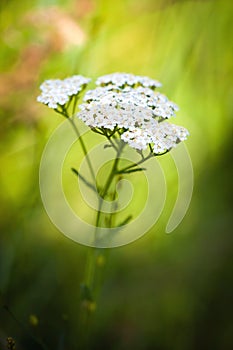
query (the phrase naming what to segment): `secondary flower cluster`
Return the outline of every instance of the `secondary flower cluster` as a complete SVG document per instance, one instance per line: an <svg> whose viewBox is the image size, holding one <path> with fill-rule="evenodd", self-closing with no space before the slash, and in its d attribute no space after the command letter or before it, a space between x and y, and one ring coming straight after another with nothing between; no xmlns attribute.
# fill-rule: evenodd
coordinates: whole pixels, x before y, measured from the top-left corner
<svg viewBox="0 0 233 350"><path fill-rule="evenodd" d="M63 80L58 79L46 80L40 87L41 91L42 91L41 95L37 97L37 101L42 103L48 105L48 107L53 109L57 109L59 105L62 106L66 104L72 96L76 95L84 89L85 87L91 80L80 75L74 75L74 76L67 78Z"/></svg>
<svg viewBox="0 0 233 350"><path fill-rule="evenodd" d="M137 150L145 150L149 145L155 154L162 153L174 147L180 142L186 139L189 134L185 128L164 121L175 115L178 107L164 95L154 90L162 85L161 83L147 77L124 73L115 73L99 77L96 81L97 88L87 91L83 99L84 103L79 105L80 111L77 115L85 124L95 131L106 129L113 133L118 132L122 140ZM62 80L57 79L53 80L46 80L40 87L43 93L36 99L56 110L59 106L65 108L71 97L76 96L84 89L91 79L78 75Z"/></svg>
<svg viewBox="0 0 233 350"><path fill-rule="evenodd" d="M181 126L179 126L165 122L161 123L155 122L146 123L140 128L134 128L133 130L129 130L125 132L121 135L121 139L129 144L133 148L140 150L146 149L149 144L153 145L153 150L155 154L164 153L165 151L175 147L178 142L183 141L187 138L187 130Z"/></svg>

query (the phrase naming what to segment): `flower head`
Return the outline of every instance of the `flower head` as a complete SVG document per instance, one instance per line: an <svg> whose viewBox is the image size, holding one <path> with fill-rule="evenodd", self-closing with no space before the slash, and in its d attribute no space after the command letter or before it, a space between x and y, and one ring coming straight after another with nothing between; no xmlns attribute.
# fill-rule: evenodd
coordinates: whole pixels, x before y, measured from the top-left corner
<svg viewBox="0 0 233 350"><path fill-rule="evenodd" d="M143 119L147 120L158 119L166 119L175 115L175 111L179 108L174 103L170 101L163 95L159 93L155 93L149 89L140 87L136 88L119 89L115 88L112 86L100 87L93 90L89 90L84 97L84 103L79 106L82 111L78 115L85 123L87 119L90 123L92 119L94 122L96 118L96 108L98 105L98 113L106 115L106 107L109 111L109 115L108 118L112 118L117 116L117 123L121 123L126 117L130 124L134 121L134 126L143 123ZM121 127L127 127L127 124ZM104 125L100 126L104 128Z"/></svg>
<svg viewBox="0 0 233 350"><path fill-rule="evenodd" d="M147 77L135 76L131 74L121 73L115 73L98 78L96 82L99 86L93 90L89 90L85 95L83 99L84 103L79 106L80 110L77 116L92 128L114 130L118 130L121 136L121 139L132 147L138 150L146 149L149 144L151 149L155 154L164 152L174 147L181 141L185 140L188 136L188 132L185 128L163 121L173 116L178 109L178 106L172 102L163 94L154 91L154 88L162 85L160 83Z"/></svg>
<svg viewBox="0 0 233 350"><path fill-rule="evenodd" d="M78 106L80 110L77 116L87 125L96 131L101 131L105 134L111 130L111 136L117 131L123 141L138 150L143 150L150 146L150 150L157 154L171 149L178 143L186 139L188 135L188 131L184 128L164 121L175 115L175 112L179 109L177 105L171 101L164 95L159 92L155 91L155 88L160 87L161 83L148 77L124 73L114 73L99 77L96 81L97 88L87 91L83 99L83 103ZM84 89L91 79L79 75L75 75L63 80L57 79L47 80L40 86L41 94L37 99L40 102L45 104L49 107L66 116L65 112L69 102L73 96L76 96ZM62 110L56 110L60 106L64 106Z"/></svg>
<svg viewBox="0 0 233 350"><path fill-rule="evenodd" d="M41 84L40 88L42 92L40 96L37 97L37 101L47 105L50 108L56 109L59 105L63 106L68 102L71 96L76 95L83 90L83 89L91 80L80 75L74 75L74 76L67 78L63 80L57 79L47 80Z"/></svg>

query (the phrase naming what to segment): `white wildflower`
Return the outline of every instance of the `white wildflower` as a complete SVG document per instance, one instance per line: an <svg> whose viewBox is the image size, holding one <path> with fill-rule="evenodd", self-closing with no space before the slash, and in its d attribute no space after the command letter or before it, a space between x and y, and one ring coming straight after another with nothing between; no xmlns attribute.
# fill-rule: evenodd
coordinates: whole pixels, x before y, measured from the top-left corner
<svg viewBox="0 0 233 350"><path fill-rule="evenodd" d="M130 131L127 131L121 135L121 139L125 142L129 144L133 148L142 150L146 148L150 143L153 149L156 154L165 152L175 147L180 142L185 140L189 134L187 130L183 127L168 123L160 123L154 122L152 123L144 124L143 128L136 128Z"/></svg>
<svg viewBox="0 0 233 350"><path fill-rule="evenodd" d="M88 125L97 126L96 109L97 107L99 113L104 116L104 120L101 119L100 127L107 127L107 124L110 125L112 124L106 121L109 119L114 122L114 126L118 125L119 128L131 129L142 126L146 122L156 119L165 119L169 118L175 114L175 108L173 102L169 101L167 97L159 93L155 93L150 89L141 87L122 89L109 85L110 86L98 87L93 90L89 90L85 95L83 99L86 102L79 106L81 112L78 113L78 117L84 121Z"/></svg>
<svg viewBox="0 0 233 350"><path fill-rule="evenodd" d="M161 85L160 83L149 78L123 73L116 73L103 76L97 79L96 84L100 86L87 92L83 98L84 103L80 105L80 111L77 116L85 122L85 123L93 128L104 128L112 130L116 127L121 133L121 139L132 147L138 150L146 149L149 145L155 153L160 153L175 147L177 143L186 139L188 135L188 131L184 128L171 124L162 121L175 115L175 111L178 111L178 106L172 102L164 95L158 92L154 92L153 88Z"/></svg>
<svg viewBox="0 0 233 350"><path fill-rule="evenodd" d="M38 96L37 101L46 104L50 108L56 109L59 105L63 106L68 102L71 96L76 95L90 82L90 79L84 77L80 75L77 75L70 77L63 80L57 79L46 80L45 82L41 84L40 88L42 92L40 96Z"/></svg>
<svg viewBox="0 0 233 350"><path fill-rule="evenodd" d="M114 73L97 78L96 83L98 87L87 92L83 99L83 103L78 106L80 110L77 116L87 125L93 129L105 129L113 131L119 130L122 140L137 150L144 150L149 146L154 153L162 153L174 147L180 142L186 139L189 134L185 128L164 122L164 120L174 116L179 107L161 93L153 91L155 88L161 86L159 82L147 77L124 73ZM56 109L60 106L64 106L69 101L71 97L78 94L91 80L80 75L76 75L62 80L57 79L51 80L46 80L40 87L42 94L36 99L51 108Z"/></svg>

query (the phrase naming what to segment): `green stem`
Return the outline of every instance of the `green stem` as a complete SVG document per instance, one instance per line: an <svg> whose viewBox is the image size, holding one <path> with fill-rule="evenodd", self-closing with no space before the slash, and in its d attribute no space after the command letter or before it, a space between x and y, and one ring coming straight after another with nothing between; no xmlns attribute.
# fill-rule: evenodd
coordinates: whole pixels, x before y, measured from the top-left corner
<svg viewBox="0 0 233 350"><path fill-rule="evenodd" d="M104 187L102 192L100 193L98 210L96 220L95 226L97 232L98 225L99 227L99 222L100 218L102 205L113 179L116 174L118 174L117 167L120 159L119 158L125 144L123 143L121 143L117 151L116 157L113 164L111 171Z"/></svg>
<svg viewBox="0 0 233 350"><path fill-rule="evenodd" d="M106 249L100 248L91 248L88 253L87 264L84 280L84 284L88 291L88 293L91 299L87 301L87 307L83 310L82 319L83 319L82 326L84 330L85 328L84 342L87 346L90 334L91 328L92 312L89 307L91 305L88 303L95 303L101 287L103 278L102 276L103 272L102 273L103 266L98 266L98 258L102 257L105 260ZM116 152L116 156L113 163L111 170L105 184L103 188L99 193L98 202L99 200L95 224L95 240L98 233L98 230L100 226L101 212L102 207L104 201L108 194L108 192L114 178L118 173L117 169L119 162L121 153L125 145L124 143L120 143L117 148L114 144ZM111 219L112 214L110 214L110 226L112 217ZM113 198L115 198L115 193Z"/></svg>
<svg viewBox="0 0 233 350"><path fill-rule="evenodd" d="M96 180L95 175L90 159L88 154L87 149L83 140L75 123L73 119L72 118L68 118L68 119L72 126L78 138L80 143L83 150L83 152L86 158L86 160L88 164L91 175L94 182L95 184Z"/></svg>
<svg viewBox="0 0 233 350"><path fill-rule="evenodd" d="M116 186L115 184L113 195L112 193L112 209L110 214L108 226L109 228L113 227L114 223L114 218L113 216L118 207L118 203L116 202L115 202L117 194L116 190ZM116 184L119 180L121 176L122 175L118 175L116 182Z"/></svg>
<svg viewBox="0 0 233 350"><path fill-rule="evenodd" d="M148 156L142 159L138 162L135 164L133 164L124 168L119 170L118 173L119 174L120 174L126 171L127 170L131 169L143 163L147 160L153 157L154 156L151 152Z"/></svg>
<svg viewBox="0 0 233 350"><path fill-rule="evenodd" d="M104 187L99 196L98 210L97 213L95 224L95 238L98 232L98 228L100 225L101 211L104 199L106 198L107 194L115 175L117 174L117 168L119 161L119 157L125 145L125 144L121 143L117 151L115 159L111 170ZM99 252L104 250L100 249L92 248L89 253L86 272L85 277L85 285L90 289L91 293L95 293L94 283L95 283L96 261Z"/></svg>
<svg viewBox="0 0 233 350"><path fill-rule="evenodd" d="M117 151L117 147L111 139L111 136L107 136L105 135L113 148Z"/></svg>
<svg viewBox="0 0 233 350"><path fill-rule="evenodd" d="M94 182L94 184L96 180L95 175L90 159L88 155L87 149L84 142L76 125L72 117L69 117L68 113L67 113L66 109L63 108L62 111L58 109L55 109L56 112L62 115L69 120L78 138L82 148L84 154L86 158L91 175ZM73 113L74 115L74 110L78 99L75 99L73 107Z"/></svg>
<svg viewBox="0 0 233 350"><path fill-rule="evenodd" d="M72 117L74 115L76 107L78 100L78 96L76 96L74 100L72 111Z"/></svg>
<svg viewBox="0 0 233 350"><path fill-rule="evenodd" d="M169 152L169 150L166 151L162 153L157 154L151 153L146 157L142 159L138 162L136 163L119 170L119 171L116 172L119 174L124 173L126 171L135 167L136 167L141 164L153 157L161 156Z"/></svg>

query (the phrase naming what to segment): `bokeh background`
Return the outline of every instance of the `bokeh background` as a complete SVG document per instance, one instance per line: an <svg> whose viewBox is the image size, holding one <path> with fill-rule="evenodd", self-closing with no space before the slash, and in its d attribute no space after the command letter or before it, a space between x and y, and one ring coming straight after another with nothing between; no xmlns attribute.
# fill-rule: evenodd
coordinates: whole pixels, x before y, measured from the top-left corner
<svg viewBox="0 0 233 350"><path fill-rule="evenodd" d="M231 350L233 345L232 298L233 294L232 259L233 248L232 227L232 188L233 168L232 164L233 60L232 21L233 1L140 0L39 0L31 1L1 0L1 53L0 57L1 73L0 94L1 104L0 119L1 154L0 185L1 206L0 267L0 349L6 349L6 337L13 336L18 350L44 349L75 350L80 348L77 321L79 310L80 288L88 249L64 237L51 223L43 207L39 193L38 170L43 149L52 132L63 120L53 112L36 102L40 83L47 78L64 78L75 73L93 77L117 71L122 71L149 76L163 82L162 91L181 107L176 122L188 128L191 135L186 143L194 166L195 184L192 201L188 212L180 226L170 235L165 234L166 221L175 201L177 177L172 175L168 187L169 192L164 212L152 230L136 242L110 251L105 271L104 285L94 314L89 349L180 350ZM162 161L169 172L174 173L168 158Z"/></svg>

